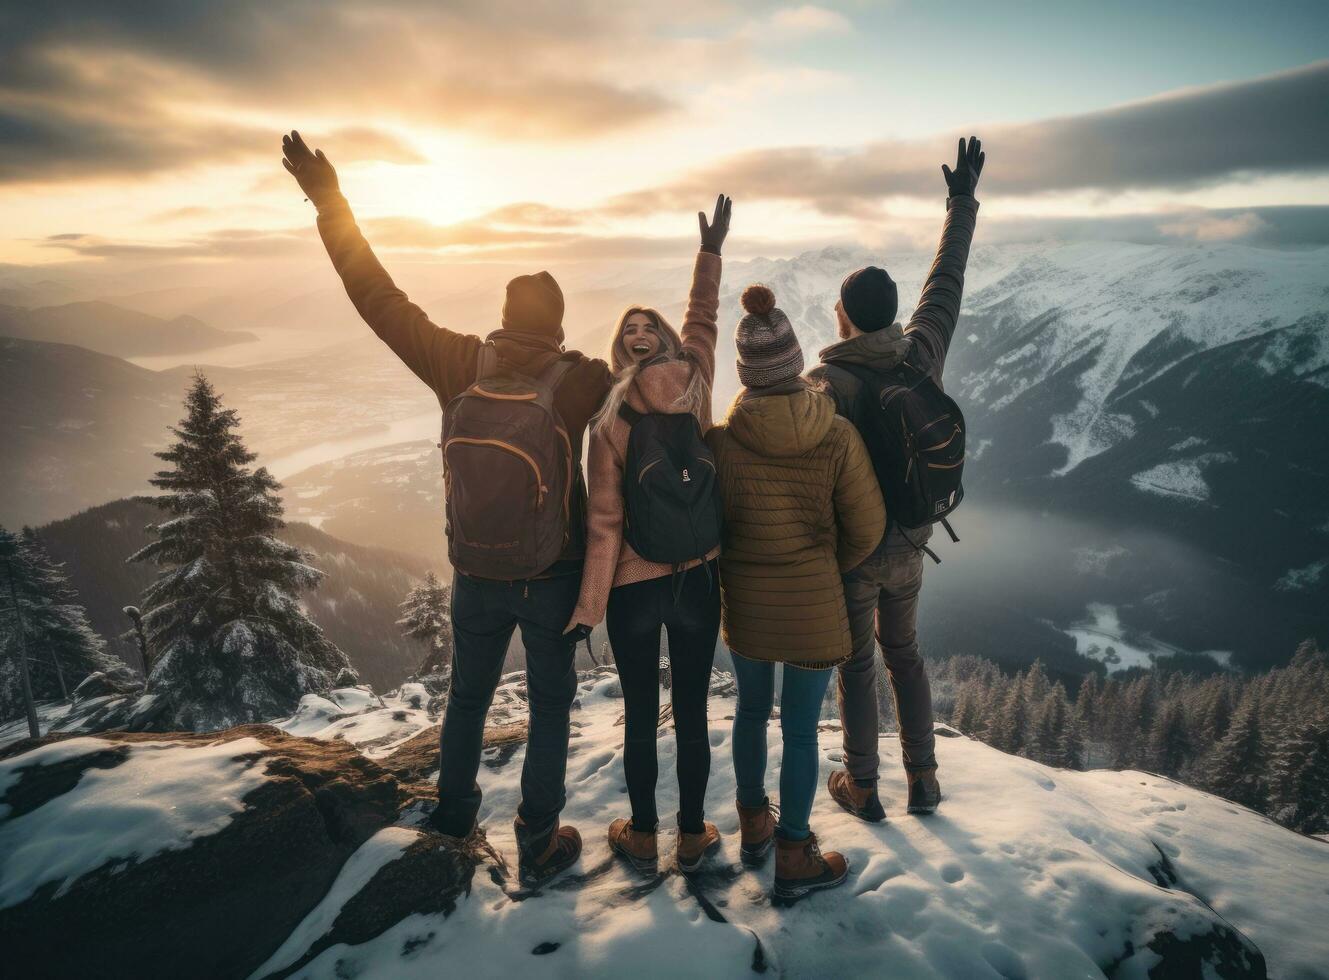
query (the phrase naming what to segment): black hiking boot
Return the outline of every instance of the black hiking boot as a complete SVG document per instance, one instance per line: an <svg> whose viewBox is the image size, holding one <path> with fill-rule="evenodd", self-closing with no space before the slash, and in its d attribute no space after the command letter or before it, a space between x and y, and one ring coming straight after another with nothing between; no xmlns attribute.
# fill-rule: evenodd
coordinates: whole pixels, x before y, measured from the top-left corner
<svg viewBox="0 0 1329 980"><path fill-rule="evenodd" d="M908 788L908 814L930 814L935 812L942 798L938 781L936 777L936 767L926 769L907 771Z"/></svg>
<svg viewBox="0 0 1329 980"><path fill-rule="evenodd" d="M835 770L830 775L827 783L829 794L841 808L858 818L870 823L877 823L886 820L886 814L880 801L875 783L867 787L860 786L846 770Z"/></svg>
<svg viewBox="0 0 1329 980"><path fill-rule="evenodd" d="M556 822L550 830L537 839L530 835L522 819L518 816L514 823L519 855L518 868L520 881L525 887L535 888L565 870L577 861L582 851L582 842L578 831L572 827L562 827Z"/></svg>

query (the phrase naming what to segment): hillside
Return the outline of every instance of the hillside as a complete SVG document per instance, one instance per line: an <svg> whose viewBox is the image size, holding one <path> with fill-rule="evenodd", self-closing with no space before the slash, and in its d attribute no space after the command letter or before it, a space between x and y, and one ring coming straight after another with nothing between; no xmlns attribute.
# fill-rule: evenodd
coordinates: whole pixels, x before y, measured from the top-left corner
<svg viewBox="0 0 1329 980"><path fill-rule="evenodd" d="M5 474L0 483L0 521L7 525L40 522L72 513L109 498L142 492L157 462L150 454L169 438L168 426L178 420L183 386L163 375L134 366L127 361L74 346L0 338L0 456L4 458Z"/></svg>
<svg viewBox="0 0 1329 980"><path fill-rule="evenodd" d="M1311 980L1329 959L1329 940L1316 922L1329 874L1329 844L1288 831L1242 808L1145 772L1061 771L1007 755L943 728L938 747L945 798L938 814L924 819L904 815L895 771L899 745L882 737L888 822L874 826L854 821L819 792L812 820L826 847L842 850L851 866L848 884L781 911L767 901L772 867L746 869L738 861L727 717L734 713L731 687L717 674L711 701L714 765L706 803L725 838L722 851L698 875L640 879L608 852L602 829L624 810L618 678L603 669L582 675L568 773L566 821L581 828L587 849L572 870L539 891L520 890L510 871L482 856L476 873L417 827L429 799L433 733L411 687L382 704L353 688L307 701L275 730L256 725L219 736L118 736L73 739L32 750L0 748L0 911L12 963L83 965L147 976L189 972L207 962L226 975L326 977L433 977L463 969L472 977L829 975L914 977L1197 977ZM487 794L480 816L498 853L514 858L511 819L523 757L524 686L512 678L499 692L480 780ZM822 783L840 755L838 726L826 721L820 735ZM96 930L96 949L47 939ZM216 928L218 908L242 917L243 932ZM676 788L661 778L660 812L673 812ZM295 830L321 792L325 816ZM660 738L662 773L673 764L673 737ZM778 782L781 751L772 740L769 786ZM155 942L130 941L145 920L153 923ZM662 866L671 866L672 832L664 828ZM199 874L207 861L224 863L226 877ZM177 902L168 902L182 875L191 879ZM152 802L154 819L138 817L139 799ZM90 827L123 829L109 836L81 832ZM131 778L140 796L131 800L122 787Z"/></svg>
<svg viewBox="0 0 1329 980"><path fill-rule="evenodd" d="M0 305L0 334L18 339L77 345L100 353L124 357L187 353L255 341L257 336L248 332L223 330L213 327L193 316L182 315L164 319L102 301L85 301L31 308Z"/></svg>
<svg viewBox="0 0 1329 980"><path fill-rule="evenodd" d="M308 525L291 522L282 537L312 553L312 564L326 574L319 588L303 597L311 617L348 656L365 682L382 691L397 686L416 669L423 652L418 643L402 638L395 624L398 603L431 567L439 567L418 557L379 548L349 544ZM162 519L159 511L150 505L121 499L41 527L38 532L55 560L66 562L66 573L86 606L92 627L108 639L110 649L136 668L141 668L136 647L119 637L129 626L121 608L138 602L142 589L154 578L156 569L150 565L125 563L125 558L147 543L146 524Z"/></svg>

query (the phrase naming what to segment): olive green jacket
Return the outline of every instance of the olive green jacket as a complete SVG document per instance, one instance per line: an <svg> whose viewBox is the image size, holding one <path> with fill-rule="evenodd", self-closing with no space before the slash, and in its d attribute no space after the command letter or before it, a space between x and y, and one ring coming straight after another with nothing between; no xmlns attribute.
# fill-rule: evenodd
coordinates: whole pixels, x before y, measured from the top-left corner
<svg viewBox="0 0 1329 980"><path fill-rule="evenodd" d="M781 662L805 668L824 668L846 661L852 652L841 574L859 565L880 541L887 521L882 497L863 442L851 423L836 415L832 399L801 385L789 393L742 392L725 421L706 436L715 455L724 505L725 527L720 559L724 639L733 652L750 659Z"/></svg>

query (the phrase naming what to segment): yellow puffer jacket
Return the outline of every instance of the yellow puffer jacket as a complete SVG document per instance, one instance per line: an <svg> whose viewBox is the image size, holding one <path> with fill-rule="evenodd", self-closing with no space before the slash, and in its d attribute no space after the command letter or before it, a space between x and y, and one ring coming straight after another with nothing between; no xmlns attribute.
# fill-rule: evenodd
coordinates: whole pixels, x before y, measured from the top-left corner
<svg viewBox="0 0 1329 980"><path fill-rule="evenodd" d="M724 639L733 652L751 659L781 662L805 668L825 668L847 660L852 650L840 574L859 565L881 541L887 520L883 501L865 446L852 424L837 415L831 398L803 386L791 392L775 394L742 393L725 420L706 436L716 456L726 523L720 558Z"/></svg>

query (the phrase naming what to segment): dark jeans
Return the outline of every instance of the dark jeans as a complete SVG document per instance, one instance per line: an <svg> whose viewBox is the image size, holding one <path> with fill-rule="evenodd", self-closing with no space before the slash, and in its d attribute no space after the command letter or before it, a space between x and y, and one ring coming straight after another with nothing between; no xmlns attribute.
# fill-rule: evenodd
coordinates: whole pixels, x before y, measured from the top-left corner
<svg viewBox="0 0 1329 980"><path fill-rule="evenodd" d="M673 597L671 575L613 588L608 599L607 628L623 691L625 716L624 765L634 828L641 831L655 830L658 822L655 795L658 772L656 744L659 715L659 658L661 627L667 630L679 793L678 825L683 832L703 832L704 797L711 767L707 715L709 683L720 620L720 598L717 562L711 561L709 570L699 567L687 571L677 603Z"/></svg>
<svg viewBox="0 0 1329 980"><path fill-rule="evenodd" d="M925 663L919 651L916 628L924 559L920 553L899 554L877 553L843 578L853 649L852 659L839 668L838 698L843 729L846 767L854 780L878 779L878 711L876 647L880 647L894 696L903 761L906 769L915 770L935 766L932 698Z"/></svg>
<svg viewBox="0 0 1329 980"><path fill-rule="evenodd" d="M783 664L780 702L783 749L780 777L780 816L776 831L786 839L803 840L809 836L809 819L819 779L817 725L832 669L813 670ZM738 702L732 730L732 751L738 803L745 807L759 807L766 797L767 729L774 702L775 663L751 660L734 653L732 660L738 688Z"/></svg>
<svg viewBox="0 0 1329 980"><path fill-rule="evenodd" d="M573 640L563 633L579 595L580 574L510 584L454 573L451 615L455 645L452 679L440 741L439 803L431 822L444 833L464 837L474 824L482 797L476 778L480 762L485 720L500 677L511 635L519 626L526 657L529 730L521 783L522 798L518 811L532 838L540 838L554 826L565 803L565 776L569 735L569 713L577 686Z"/></svg>

